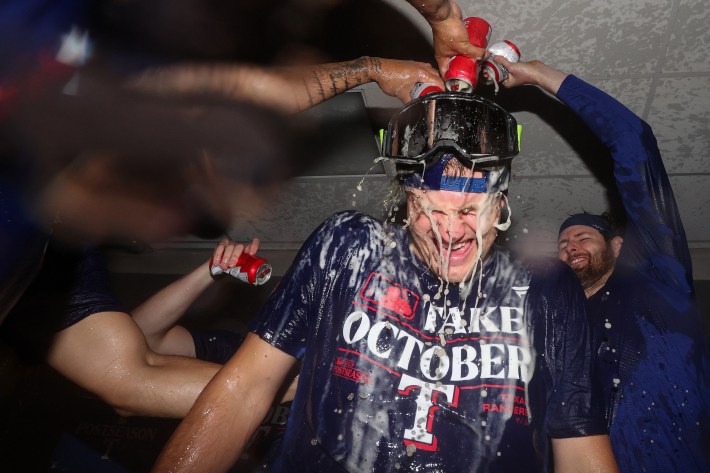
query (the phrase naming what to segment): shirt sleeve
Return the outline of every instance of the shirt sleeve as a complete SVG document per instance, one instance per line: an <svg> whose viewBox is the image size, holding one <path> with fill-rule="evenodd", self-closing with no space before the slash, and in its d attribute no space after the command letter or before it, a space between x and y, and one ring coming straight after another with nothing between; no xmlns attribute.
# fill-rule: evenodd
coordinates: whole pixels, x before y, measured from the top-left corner
<svg viewBox="0 0 710 473"><path fill-rule="evenodd" d="M331 258L327 258L328 248L333 240L334 220L329 219L318 227L309 237L299 251L293 263L265 305L258 313L250 326L250 330L275 347L298 359L303 354L313 318L322 312L318 308L319 301L323 300L324 276L327 272L326 268Z"/></svg>
<svg viewBox="0 0 710 473"><path fill-rule="evenodd" d="M275 347L299 359L303 354L308 343L314 343L321 328L332 322L333 312L339 303L340 295L347 291L353 272L353 258L370 238L377 224L372 218L358 212L344 211L335 214L319 226L305 242L288 271L264 307L260 310L249 329Z"/></svg>
<svg viewBox="0 0 710 473"><path fill-rule="evenodd" d="M670 183L651 127L614 98L570 74L562 84L556 96L581 118L609 151L614 163L614 176L627 217L627 226L620 260L676 290L692 293L692 266L685 233Z"/></svg>

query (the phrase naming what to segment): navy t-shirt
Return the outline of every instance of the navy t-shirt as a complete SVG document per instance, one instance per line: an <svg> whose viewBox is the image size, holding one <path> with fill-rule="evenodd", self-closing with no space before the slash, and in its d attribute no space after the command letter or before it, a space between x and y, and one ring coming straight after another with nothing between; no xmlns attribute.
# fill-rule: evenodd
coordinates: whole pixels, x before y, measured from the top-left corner
<svg viewBox="0 0 710 473"><path fill-rule="evenodd" d="M685 234L668 176L664 167L654 134L649 126L618 101L574 76L567 76L556 96L578 114L609 150L614 163L614 174L627 217L627 222L623 245L613 274L602 288L588 299L587 311L590 318L597 360L597 384L602 388L612 445L621 472L710 472L710 360L699 308L694 299L691 259Z"/></svg>
<svg viewBox="0 0 710 473"><path fill-rule="evenodd" d="M529 268L513 261L505 251L495 250L485 263L480 291L476 280L469 287L443 283L410 251L408 233L399 227L385 227L370 217L353 211L335 215L318 228L304 245L290 270L251 327L262 339L302 361L301 376L282 447L273 471L361 471L398 472L415 471L506 472L543 471L549 455L549 439L606 433L600 411L594 409L591 392L591 353L582 290L574 274L560 261L549 259Z"/></svg>
<svg viewBox="0 0 710 473"><path fill-rule="evenodd" d="M206 329L200 330L192 329L188 329L193 341L195 349L195 358L206 361L219 364L225 364L237 350L243 341L243 336L236 332L230 330L214 329Z"/></svg>

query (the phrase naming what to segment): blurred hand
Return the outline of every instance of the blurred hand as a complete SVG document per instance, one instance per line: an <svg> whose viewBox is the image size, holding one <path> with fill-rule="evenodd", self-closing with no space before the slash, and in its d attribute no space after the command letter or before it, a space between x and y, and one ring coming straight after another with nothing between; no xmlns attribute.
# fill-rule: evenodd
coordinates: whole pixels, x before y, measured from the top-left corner
<svg viewBox="0 0 710 473"><path fill-rule="evenodd" d="M235 267L238 260L242 253L246 253L250 255L255 255L259 247L260 241L257 239L253 239L252 242L246 245L228 240L225 239L220 242L215 249L211 260L213 265L218 265L224 270Z"/></svg>
<svg viewBox="0 0 710 473"><path fill-rule="evenodd" d="M414 86L417 82L434 84L444 89L444 84L442 79L436 70L429 64L414 61L387 59L379 59L380 64L375 75L375 80L383 92L391 96L399 98L402 102L407 103L411 100L411 92Z"/></svg>

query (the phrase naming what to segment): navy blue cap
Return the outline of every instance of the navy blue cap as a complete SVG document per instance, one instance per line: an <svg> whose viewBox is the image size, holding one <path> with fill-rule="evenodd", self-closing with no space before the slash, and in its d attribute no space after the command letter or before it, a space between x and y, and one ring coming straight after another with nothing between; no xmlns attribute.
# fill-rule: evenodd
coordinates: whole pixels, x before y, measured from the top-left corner
<svg viewBox="0 0 710 473"><path fill-rule="evenodd" d="M588 213L582 213L569 216L562 224L558 232L558 236L566 229L571 226L580 225L591 227L597 230L606 238L611 238L613 234L611 226L608 220L600 216Z"/></svg>

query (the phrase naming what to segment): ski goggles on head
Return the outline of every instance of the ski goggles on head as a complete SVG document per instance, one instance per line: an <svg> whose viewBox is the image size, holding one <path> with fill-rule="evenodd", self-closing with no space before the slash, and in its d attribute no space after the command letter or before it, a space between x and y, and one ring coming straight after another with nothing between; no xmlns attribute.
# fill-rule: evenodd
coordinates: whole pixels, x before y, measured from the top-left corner
<svg viewBox="0 0 710 473"><path fill-rule="evenodd" d="M501 107L485 98L475 95L452 92L429 93L411 102L399 111L390 121L384 138L383 155L394 163L396 175L402 177L412 173L421 173L435 164L447 150L453 154L467 167L504 164L518 154L518 133L516 119Z"/></svg>

